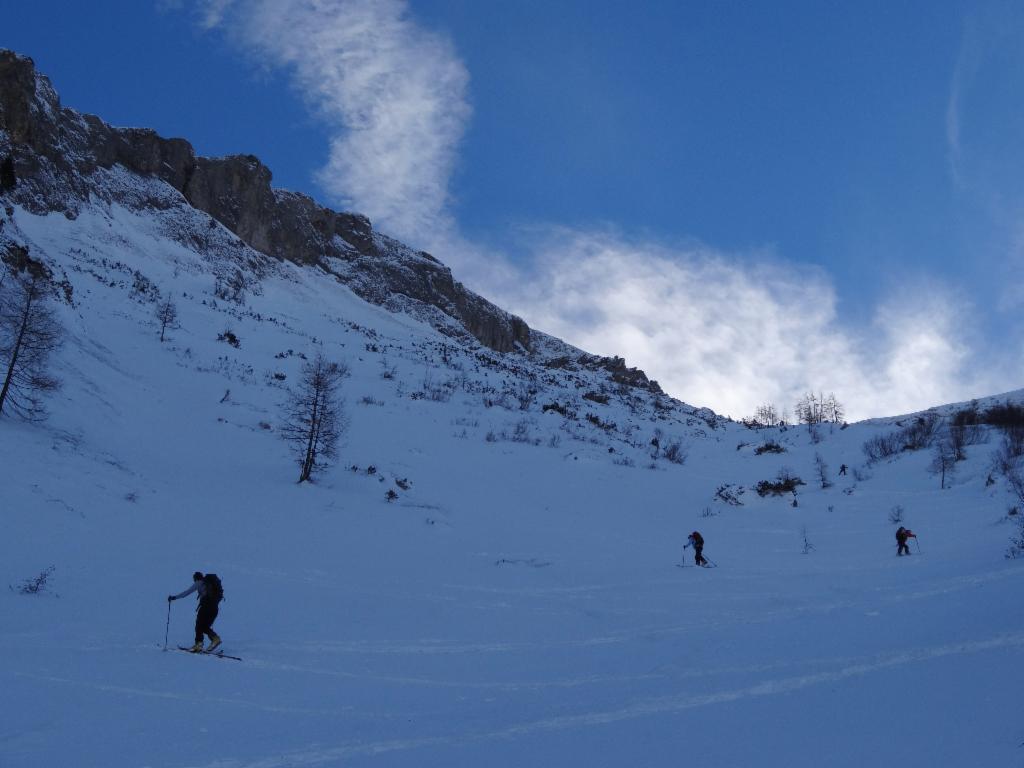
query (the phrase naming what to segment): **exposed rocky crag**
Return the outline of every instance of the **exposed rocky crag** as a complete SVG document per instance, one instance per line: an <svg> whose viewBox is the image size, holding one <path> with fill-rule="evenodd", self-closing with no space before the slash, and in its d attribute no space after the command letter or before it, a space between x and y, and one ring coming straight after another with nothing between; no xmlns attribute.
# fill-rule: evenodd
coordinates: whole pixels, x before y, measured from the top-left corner
<svg viewBox="0 0 1024 768"><path fill-rule="evenodd" d="M272 257L321 267L335 273L365 299L380 304L396 293L437 308L458 321L481 343L502 353L530 347L529 325L468 290L454 279L449 269L429 255L408 248L375 232L366 216L335 212L300 194L272 189L270 170L253 156L198 157L187 140L162 138L150 129L111 127L98 118L63 107L48 79L37 72L31 59L0 50L0 186L15 200L35 213L60 211L72 218L90 194L104 194L93 178L95 171L119 165L136 174L159 178L181 193L191 206L206 212L254 248ZM338 269L338 262L354 269Z"/></svg>
<svg viewBox="0 0 1024 768"><path fill-rule="evenodd" d="M209 215L254 249L269 257L319 267L335 276L366 301L423 316L448 333L466 333L497 352L535 352L543 335L531 330L527 323L468 290L452 277L451 270L428 253L412 249L376 231L364 215L332 211L303 194L272 188L272 172L253 155L239 155L216 158L199 157L186 139L164 138L151 129L112 127L99 118L64 107L48 78L37 72L32 59L0 49L0 194L37 214L60 212L72 220L92 196L131 207L165 208L183 202ZM614 382L660 394L659 386L638 369L627 369L622 358L598 358L562 344L559 353L569 353L582 368L604 368ZM153 184L127 190L123 184L109 182L118 167L138 176L162 181L172 189L149 193Z"/></svg>

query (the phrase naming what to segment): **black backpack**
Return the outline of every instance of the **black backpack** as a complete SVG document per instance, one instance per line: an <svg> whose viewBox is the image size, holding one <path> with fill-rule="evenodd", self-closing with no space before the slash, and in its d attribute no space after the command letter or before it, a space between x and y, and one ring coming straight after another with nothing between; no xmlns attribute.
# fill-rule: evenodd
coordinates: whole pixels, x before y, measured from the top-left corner
<svg viewBox="0 0 1024 768"><path fill-rule="evenodd" d="M203 582L206 587L206 598L218 603L224 599L224 593L221 581L217 575L212 573L208 573L203 578Z"/></svg>

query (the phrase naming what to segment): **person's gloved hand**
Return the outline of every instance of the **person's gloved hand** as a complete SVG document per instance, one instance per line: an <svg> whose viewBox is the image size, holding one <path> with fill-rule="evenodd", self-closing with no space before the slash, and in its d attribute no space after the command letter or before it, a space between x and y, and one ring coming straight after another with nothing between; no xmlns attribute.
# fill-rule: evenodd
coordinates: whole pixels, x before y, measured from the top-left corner
<svg viewBox="0 0 1024 768"><path fill-rule="evenodd" d="M167 601L170 602L174 600L175 599L174 597L169 595L167 598Z"/></svg>

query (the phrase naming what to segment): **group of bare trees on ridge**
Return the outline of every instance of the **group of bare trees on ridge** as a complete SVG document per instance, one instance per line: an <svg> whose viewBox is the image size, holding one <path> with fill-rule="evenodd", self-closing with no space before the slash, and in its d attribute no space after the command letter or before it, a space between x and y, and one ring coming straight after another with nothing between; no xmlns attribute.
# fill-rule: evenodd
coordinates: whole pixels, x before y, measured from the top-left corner
<svg viewBox="0 0 1024 768"><path fill-rule="evenodd" d="M819 424L828 423L838 424L844 421L845 409L833 393L827 395L810 391L801 396L794 407L795 424L806 424L810 429ZM753 416L745 421L749 426L760 427L786 426L791 419L787 409L779 409L773 402L767 402L756 408Z"/></svg>

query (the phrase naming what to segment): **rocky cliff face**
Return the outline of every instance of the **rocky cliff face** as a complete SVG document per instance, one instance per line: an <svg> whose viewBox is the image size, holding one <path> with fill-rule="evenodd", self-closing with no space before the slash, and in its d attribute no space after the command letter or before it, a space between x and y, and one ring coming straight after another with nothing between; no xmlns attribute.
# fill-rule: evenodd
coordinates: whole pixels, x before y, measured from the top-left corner
<svg viewBox="0 0 1024 768"><path fill-rule="evenodd" d="M31 59L0 48L0 196L36 214L59 212L73 220L92 197L129 207L162 209L184 203L209 215L252 248L269 257L324 269L369 302L418 315L449 335L468 335L497 352L523 352L552 360L555 366L606 370L612 383L661 394L660 388L641 371L627 367L621 358L599 358L532 330L523 320L501 309L456 281L448 268L428 253L414 250L374 230L366 216L329 210L306 195L272 188L272 172L252 155L200 158L187 140L163 138L150 129L112 127L97 117L63 107L48 78L37 72ZM116 182L123 174L108 172L120 168L149 181L135 185ZM259 267L250 260L247 267L255 274L238 278L239 285L258 277ZM181 237L198 237L194 233L181 233Z"/></svg>
<svg viewBox="0 0 1024 768"><path fill-rule="evenodd" d="M94 172L119 165L136 174L161 179L183 195L190 205L209 214L255 249L273 257L322 268L336 275L364 299L381 305L400 295L451 317L482 344L501 352L530 349L531 333L528 324L468 290L454 279L449 269L426 253L418 252L375 232L366 216L332 211L304 195L272 189L270 170L254 156L198 157L187 140L162 138L150 129L111 127L98 118L64 108L47 78L37 72L31 59L0 50L0 192L35 213L62 212L72 219L90 195L106 196L123 203L116 190L103 189Z"/></svg>

